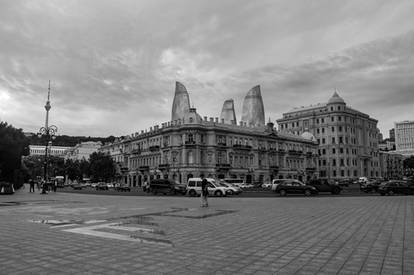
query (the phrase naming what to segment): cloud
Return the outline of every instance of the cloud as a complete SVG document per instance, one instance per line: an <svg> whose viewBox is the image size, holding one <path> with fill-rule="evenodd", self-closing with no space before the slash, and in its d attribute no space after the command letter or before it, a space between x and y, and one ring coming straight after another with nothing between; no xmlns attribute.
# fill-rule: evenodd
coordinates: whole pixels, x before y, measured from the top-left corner
<svg viewBox="0 0 414 275"><path fill-rule="evenodd" d="M182 81L189 91L191 102L202 116L219 116L224 99L234 98L237 115L241 111L242 99L251 87L261 84L266 116L275 119L292 107L327 101L336 86L348 104L379 119L382 129L392 127L392 121L399 119L412 107L412 100L413 36L414 22L411 18L414 8L413 1L352 1L340 2L327 0L298 2L292 1L259 1L235 0L189 1L185 0L169 1L158 0L144 1L124 0L115 2L106 0L76 1L17 1L0 1L0 87L3 92L1 107L1 118L27 131L36 131L43 123L48 80L52 83L52 101L51 122L59 126L60 133L79 135L122 135L140 130L170 120L175 80Z"/></svg>

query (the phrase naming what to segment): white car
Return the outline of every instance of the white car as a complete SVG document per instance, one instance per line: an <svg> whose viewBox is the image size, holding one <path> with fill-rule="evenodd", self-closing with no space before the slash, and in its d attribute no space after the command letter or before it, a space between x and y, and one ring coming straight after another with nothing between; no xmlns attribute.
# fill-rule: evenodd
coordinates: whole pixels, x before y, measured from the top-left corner
<svg viewBox="0 0 414 275"><path fill-rule="evenodd" d="M223 181L226 183L231 184L235 186L240 187L245 184L244 180L243 179L229 178L225 178Z"/></svg>
<svg viewBox="0 0 414 275"><path fill-rule="evenodd" d="M205 178L208 182L208 190L209 196L226 196L229 190L228 188L221 185L217 183L214 179L210 178ZM201 195L201 185L202 179L200 178L191 178L188 180L187 189L187 194L190 196L197 196Z"/></svg>
<svg viewBox="0 0 414 275"><path fill-rule="evenodd" d="M261 185L262 188L269 189L272 187L272 183L268 182L264 183Z"/></svg>
<svg viewBox="0 0 414 275"><path fill-rule="evenodd" d="M237 195L241 193L242 193L242 189L239 187L235 185L229 183L223 182L225 181L220 181L219 184L227 188L228 188L227 194L230 195Z"/></svg>

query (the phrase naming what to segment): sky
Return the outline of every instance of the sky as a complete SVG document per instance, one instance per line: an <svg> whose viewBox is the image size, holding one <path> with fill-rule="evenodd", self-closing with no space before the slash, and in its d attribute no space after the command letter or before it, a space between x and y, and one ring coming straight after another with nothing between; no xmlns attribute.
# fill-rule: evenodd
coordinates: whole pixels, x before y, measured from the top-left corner
<svg viewBox="0 0 414 275"><path fill-rule="evenodd" d="M219 117L224 100L233 98L237 117L240 121L243 98L252 87L260 85L264 103L266 120L275 121L294 108L328 101L335 89L349 106L365 113L378 120L378 127L386 138L395 121L414 120L414 0L393 1L351 0L347 1L325 0L252 1L248 0L139 0L79 0L39 1L0 0L0 119L27 132L37 132L44 124L48 82L51 81L51 99L50 124L57 125L59 134L92 136L127 135L169 121L176 81L183 83L189 92L191 104L201 116Z"/></svg>

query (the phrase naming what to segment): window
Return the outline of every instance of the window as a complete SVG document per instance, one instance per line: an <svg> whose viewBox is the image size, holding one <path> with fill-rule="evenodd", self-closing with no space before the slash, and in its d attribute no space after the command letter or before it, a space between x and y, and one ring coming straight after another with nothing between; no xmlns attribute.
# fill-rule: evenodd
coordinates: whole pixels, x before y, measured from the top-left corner
<svg viewBox="0 0 414 275"><path fill-rule="evenodd" d="M342 132L342 126L339 126L339 132Z"/></svg>
<svg viewBox="0 0 414 275"><path fill-rule="evenodd" d="M334 117L331 117L331 122L334 122Z"/></svg>
<svg viewBox="0 0 414 275"><path fill-rule="evenodd" d="M336 140L335 142L335 137L332 137L332 144L335 144Z"/></svg>
<svg viewBox="0 0 414 275"><path fill-rule="evenodd" d="M335 132L335 126L334 128L332 125L331 130L332 133Z"/></svg>
<svg viewBox="0 0 414 275"><path fill-rule="evenodd" d="M322 138L322 144L325 144L325 138Z"/></svg>
<svg viewBox="0 0 414 275"><path fill-rule="evenodd" d="M316 123L319 124L319 119L316 119Z"/></svg>
<svg viewBox="0 0 414 275"><path fill-rule="evenodd" d="M325 155L326 153L326 149L322 149L322 154Z"/></svg>
<svg viewBox="0 0 414 275"><path fill-rule="evenodd" d="M332 148L332 154L335 154L336 153L336 149L334 148Z"/></svg>
<svg viewBox="0 0 414 275"><path fill-rule="evenodd" d="M332 159L332 166L336 166L336 159Z"/></svg>
<svg viewBox="0 0 414 275"><path fill-rule="evenodd" d="M317 134L321 133L320 132L320 129L318 127L317 129Z"/></svg>
<svg viewBox="0 0 414 275"><path fill-rule="evenodd" d="M342 119L342 117L340 116L338 116L338 121L341 121Z"/></svg>
<svg viewBox="0 0 414 275"><path fill-rule="evenodd" d="M343 137L339 137L339 143L342 144L343 142Z"/></svg>
<svg viewBox="0 0 414 275"><path fill-rule="evenodd" d="M343 154L344 151L343 148L338 149L340 150L340 154Z"/></svg>
<svg viewBox="0 0 414 275"><path fill-rule="evenodd" d="M322 128L322 133L325 133L325 128Z"/></svg>

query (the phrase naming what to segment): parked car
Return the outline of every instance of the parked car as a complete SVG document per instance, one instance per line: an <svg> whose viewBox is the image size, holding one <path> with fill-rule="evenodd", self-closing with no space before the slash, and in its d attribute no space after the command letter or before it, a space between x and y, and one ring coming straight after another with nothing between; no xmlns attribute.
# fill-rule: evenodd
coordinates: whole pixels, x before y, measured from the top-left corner
<svg viewBox="0 0 414 275"><path fill-rule="evenodd" d="M95 187L96 190L109 190L107 183L103 182L99 182Z"/></svg>
<svg viewBox="0 0 414 275"><path fill-rule="evenodd" d="M414 185L412 185L407 182L399 180L392 180L385 182L381 183L379 187L378 186L378 191L382 197L383 196L386 195L403 194L407 195L414 194Z"/></svg>
<svg viewBox="0 0 414 275"><path fill-rule="evenodd" d="M226 183L227 183L231 184L235 186L240 187L243 185L245 185L245 181L242 179L230 178L226 178L222 180Z"/></svg>
<svg viewBox="0 0 414 275"><path fill-rule="evenodd" d="M332 194L340 194L341 190L342 192L342 188L340 185L336 184L329 183L327 180L317 179L313 179L315 180L311 180L306 184L315 187L318 192L328 192Z"/></svg>
<svg viewBox="0 0 414 275"><path fill-rule="evenodd" d="M301 181L294 179L273 179L272 182L271 190L275 192L276 192L276 189L279 184L282 183L288 182L289 183L297 182L298 183L302 183Z"/></svg>
<svg viewBox="0 0 414 275"><path fill-rule="evenodd" d="M15 191L12 183L7 182L3 181L1 181L0 184L0 195L5 195L14 194Z"/></svg>
<svg viewBox="0 0 414 275"><path fill-rule="evenodd" d="M378 189L382 181L378 180L370 180L368 181L360 184L360 190L366 193L374 192L378 192Z"/></svg>
<svg viewBox="0 0 414 275"><path fill-rule="evenodd" d="M228 192L229 188L222 186L215 181L214 179L210 178L205 178L208 182L208 192L210 196L214 195L215 196L226 196ZM191 196L201 195L201 185L202 179L200 178L191 178L188 180L187 189L187 193Z"/></svg>
<svg viewBox="0 0 414 275"><path fill-rule="evenodd" d="M77 190L82 190L83 187L82 184L78 183L79 184L73 184L71 185L72 189Z"/></svg>
<svg viewBox="0 0 414 275"><path fill-rule="evenodd" d="M278 193L282 196L286 196L288 194L303 194L307 196L309 196L313 194L318 194L318 192L316 188L312 186L308 185L296 180L292 181L286 181L278 183L275 192Z"/></svg>
<svg viewBox="0 0 414 275"><path fill-rule="evenodd" d="M115 190L121 192L131 192L131 188L129 186L120 184L121 185L115 185Z"/></svg>
<svg viewBox="0 0 414 275"><path fill-rule="evenodd" d="M150 182L149 187L149 191L153 193L153 194L162 193L166 195L167 194L180 194L185 195L187 191L186 186L175 181L170 179L155 179Z"/></svg>
<svg viewBox="0 0 414 275"><path fill-rule="evenodd" d="M270 189L272 186L272 182L266 182L262 184L261 187L265 189Z"/></svg>
<svg viewBox="0 0 414 275"><path fill-rule="evenodd" d="M228 188L227 193L229 195L240 195L238 194L242 193L242 189L239 187L230 183L227 183L223 181L220 181L219 184L227 188Z"/></svg>

